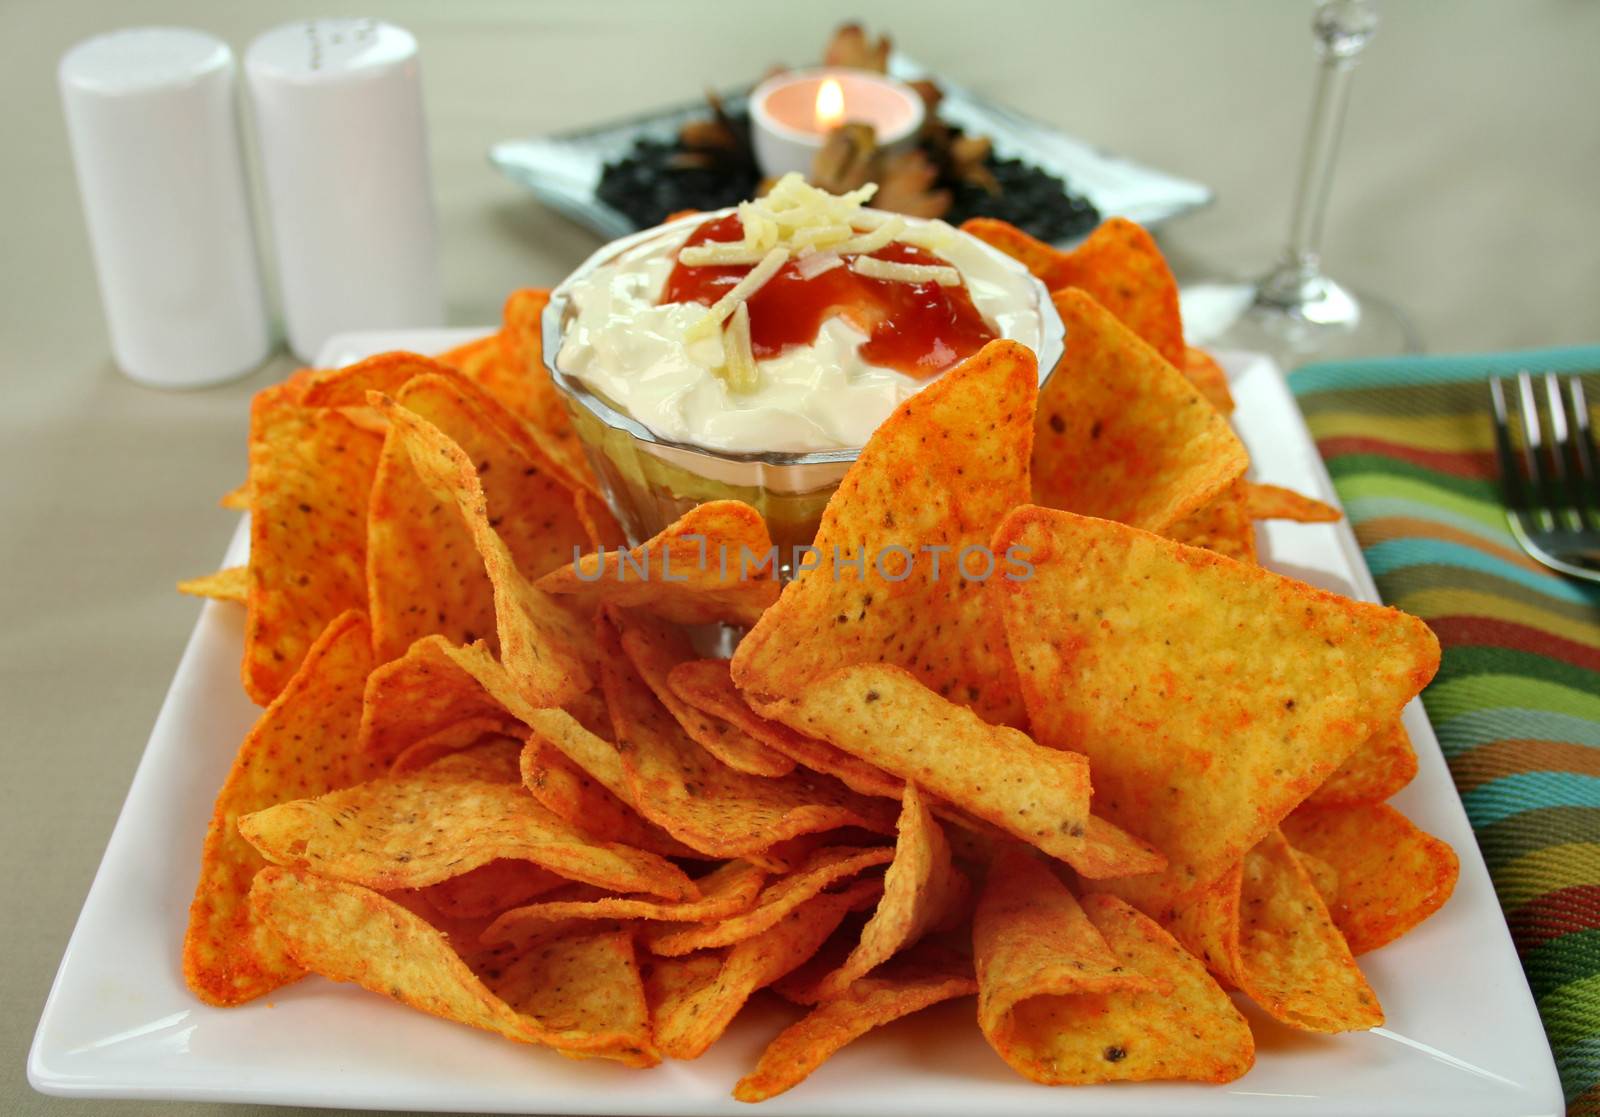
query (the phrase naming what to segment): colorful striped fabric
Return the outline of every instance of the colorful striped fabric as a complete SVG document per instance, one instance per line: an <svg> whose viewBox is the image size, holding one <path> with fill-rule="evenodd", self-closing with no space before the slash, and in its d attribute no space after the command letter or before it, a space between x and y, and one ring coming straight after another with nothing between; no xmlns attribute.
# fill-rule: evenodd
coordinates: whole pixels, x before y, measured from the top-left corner
<svg viewBox="0 0 1600 1117"><path fill-rule="evenodd" d="M1429 621L1445 648L1440 673L1423 698L1484 853L1556 1056L1571 1114L1600 1114L1600 586L1559 577L1523 555L1507 530L1498 488L1485 379L1522 370L1589 373L1590 399L1600 399L1600 346L1480 357L1412 358L1307 366L1290 379L1385 601Z"/></svg>

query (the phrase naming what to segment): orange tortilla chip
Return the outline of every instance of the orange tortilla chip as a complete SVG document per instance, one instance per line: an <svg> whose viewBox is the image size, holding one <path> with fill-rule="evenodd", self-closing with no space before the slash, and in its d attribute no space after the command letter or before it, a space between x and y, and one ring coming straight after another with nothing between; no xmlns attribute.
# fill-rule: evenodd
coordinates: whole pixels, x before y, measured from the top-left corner
<svg viewBox="0 0 1600 1117"><path fill-rule="evenodd" d="M462 652L442 636L430 636L416 642L399 658L378 666L367 679L359 738L359 750L375 764L387 767L408 749L432 737L468 723L502 726L506 732L514 732L515 720L495 698L457 661Z"/></svg>
<svg viewBox="0 0 1600 1117"><path fill-rule="evenodd" d="M562 1053L574 1058L609 1058L634 1067L652 1067L661 1061L653 1041L649 1011L632 936L626 930L613 929L548 939L520 951L486 949L466 958L475 975L514 1011L552 1030L573 1031L592 1038L584 1049L564 1048Z"/></svg>
<svg viewBox="0 0 1600 1117"><path fill-rule="evenodd" d="M660 956L679 956L700 950L732 945L754 937L778 923L784 916L830 887L875 866L890 863L895 853L887 848L825 847L812 852L794 873L767 884L748 908L722 920L668 923L651 926L641 933L641 943L650 953Z"/></svg>
<svg viewBox="0 0 1600 1117"><path fill-rule="evenodd" d="M1246 450L1225 420L1173 366L1085 292L1070 288L1053 295L1067 330L1065 355L1040 391L1032 463L1034 501L1038 504L1160 531L1202 507L1242 474L1249 464Z"/></svg>
<svg viewBox="0 0 1600 1117"><path fill-rule="evenodd" d="M855 902L860 884L850 891L818 895L787 914L777 924L729 949L719 966L702 960L717 958L715 954L694 955L687 959L656 961L645 969L645 981L657 1042L663 1054L673 1058L690 1059L699 1057L719 1038L752 994L778 980L812 955L834 931Z"/></svg>
<svg viewBox="0 0 1600 1117"><path fill-rule="evenodd" d="M1205 548L1241 562L1253 563L1257 561L1255 526L1246 509L1244 488L1247 483L1241 478L1220 491L1216 496L1187 516L1166 528L1161 534L1185 545Z"/></svg>
<svg viewBox="0 0 1600 1117"><path fill-rule="evenodd" d="M423 896L435 911L450 919L469 920L491 917L568 884L567 879L529 862L512 860L495 860L461 875L445 880L421 890Z"/></svg>
<svg viewBox="0 0 1600 1117"><path fill-rule="evenodd" d="M908 669L942 697L976 710L988 720L1019 725L1024 715L998 620L981 592L985 583L1007 575L1007 556L986 551L990 533L1008 511L1028 499L1028 457L1038 373L1034 353L1013 341L996 341L897 407L867 442L825 509L814 544L820 564L787 584L779 600L742 641L731 663L736 685L757 696L793 696L840 667L885 661Z"/></svg>
<svg viewBox="0 0 1600 1117"><path fill-rule="evenodd" d="M462 449L430 422L384 396L374 394L370 399L390 420L392 433L399 433L421 480L439 501L454 501L468 527L493 588L500 661L519 692L534 706L558 706L593 687L591 667L596 654L586 622L540 591L518 571L512 553L490 522L488 505L476 469Z"/></svg>
<svg viewBox="0 0 1600 1117"><path fill-rule="evenodd" d="M1238 864L1210 886L1184 901L1168 929L1222 979L1239 988L1277 1021L1302 1030L1329 1033L1373 1028L1383 1024L1383 1011L1334 922L1314 882L1280 832L1274 829Z"/></svg>
<svg viewBox="0 0 1600 1117"><path fill-rule="evenodd" d="M586 899L552 899L506 910L482 932L482 942L518 941L551 926L573 919L592 920L631 919L663 920L678 923L710 923L729 918L751 909L766 878L764 869L736 859L721 865L696 881L699 898L673 903L633 896Z"/></svg>
<svg viewBox="0 0 1600 1117"><path fill-rule="evenodd" d="M693 856L697 853L641 817L633 806L606 787L603 781L576 762L539 730L533 730L521 754L521 772L523 784L543 806L594 839L622 844L666 856ZM580 726L571 732L589 736ZM608 742L595 743L613 751ZM546 732L562 732L547 725Z"/></svg>
<svg viewBox="0 0 1600 1117"><path fill-rule="evenodd" d="M592 491L598 491L566 405L544 366L542 351L542 316L551 292L540 289L524 289L513 292L505 302L500 342L500 361L484 363L478 370L481 386L537 432L546 451L558 464Z"/></svg>
<svg viewBox="0 0 1600 1117"><path fill-rule="evenodd" d="M777 721L763 717L752 709L732 681L728 660L696 660L677 664L669 674L669 685L683 701L713 717L725 720L755 739L811 770L837 778L852 790L862 794L898 798L903 790L904 782L824 741L806 736Z"/></svg>
<svg viewBox="0 0 1600 1117"><path fill-rule="evenodd" d="M1451 896L1459 874L1459 860L1450 845L1421 831L1400 812L1385 804L1328 807L1304 805L1284 820L1283 833L1301 856L1311 855L1327 862L1337 874L1336 899L1327 906L1354 955L1369 952L1396 940L1438 910Z"/></svg>
<svg viewBox="0 0 1600 1117"><path fill-rule="evenodd" d="M380 890L422 888L462 874L497 859L526 860L567 878L611 889L682 899L696 895L692 882L675 866L656 855L616 844L593 841L539 805L520 784L487 781L479 773L452 771L452 763L467 755L461 754L404 777L385 777L318 797L284 803L239 818L239 832L272 863L305 868L323 875Z"/></svg>
<svg viewBox="0 0 1600 1117"><path fill-rule="evenodd" d="M1183 368L1188 353L1183 338L1178 286L1155 241L1144 228L1123 218L1108 218L1077 248L1066 253L1031 237L1003 221L977 217L964 223L961 228L1022 262L1052 293L1071 286L1084 290L1176 368Z"/></svg>
<svg viewBox="0 0 1600 1117"><path fill-rule="evenodd" d="M761 710L801 731L821 738L956 805L980 819L1069 863L1096 868L1084 857L1089 819L1090 769L1082 754L1043 747L1019 731L986 723L973 712L942 699L902 669L887 665L863 665L844 669L808 686L802 696L762 703ZM1113 869L1112 875L1155 872L1163 865L1158 855L1135 843L1140 855Z"/></svg>
<svg viewBox="0 0 1600 1117"><path fill-rule="evenodd" d="M439 363L456 371L468 378L481 383L487 366L500 359L500 344L498 332L492 332L435 355L433 359Z"/></svg>
<svg viewBox="0 0 1600 1117"><path fill-rule="evenodd" d="M867 1032L940 1002L978 992L970 963L949 953L915 950L880 969L876 976L859 979L843 992L779 1034L763 1052L756 1068L737 1083L732 1095L742 1102L759 1102L785 1092L800 1083L838 1051Z"/></svg>
<svg viewBox="0 0 1600 1117"><path fill-rule="evenodd" d="M1305 523L1336 522L1342 518L1342 511L1334 506L1284 487L1247 481L1244 486L1246 510L1253 520L1287 520Z"/></svg>
<svg viewBox="0 0 1600 1117"><path fill-rule="evenodd" d="M696 657L692 646L683 631L648 615L612 609L608 612L618 629L622 648L638 674L661 703L668 709L686 733L716 758L737 771L763 776L784 776L796 769L794 760L771 749L731 723L706 714L681 699L667 681L673 668Z"/></svg>
<svg viewBox="0 0 1600 1117"><path fill-rule="evenodd" d="M179 582L177 588L179 592L188 595L243 604L247 603L249 582L246 566L236 566L221 569L213 573Z"/></svg>
<svg viewBox="0 0 1600 1117"><path fill-rule="evenodd" d="M407 351L389 351L339 368L314 370L305 384L301 401L306 406L345 408L363 408L368 406L367 391L377 391L391 395L397 394L412 378L426 375L451 374L451 370L431 358Z"/></svg>
<svg viewBox="0 0 1600 1117"><path fill-rule="evenodd" d="M229 510L248 511L250 507L250 494L248 482L244 482L223 494L218 501L218 507Z"/></svg>
<svg viewBox="0 0 1600 1117"><path fill-rule="evenodd" d="M495 1033L517 1042L546 1045L576 1057L607 1057L643 1067L659 1060L653 1049L635 1053L633 1036L622 1039L610 1032L594 1033L574 1022L554 1021L548 1025L518 1012L488 989L454 950L445 934L402 906L358 885L321 878L307 872L269 867L258 873L249 897L256 916L275 933L287 952L304 968L335 981L352 982L417 1010Z"/></svg>
<svg viewBox="0 0 1600 1117"><path fill-rule="evenodd" d="M853 984L962 909L970 891L966 877L953 866L949 844L914 783L906 783L894 855L884 877L884 893L874 913L861 932L859 942L841 966L827 975L811 989L795 992L795 999L812 1003L845 995Z"/></svg>
<svg viewBox="0 0 1600 1117"><path fill-rule="evenodd" d="M1113 896L1087 896L1080 903L1036 858L1010 849L993 864L974 922L974 948L979 988L979 1022L986 1038L1007 1063L1028 1079L1048 1085L1082 1085L1112 1081L1179 1080L1226 1082L1240 1077L1254 1062L1254 1041L1248 1024L1198 960L1153 921Z"/></svg>
<svg viewBox="0 0 1600 1117"><path fill-rule="evenodd" d="M517 736L525 732L525 727L503 718L489 717L474 717L444 727L404 747L389 764L385 775L400 776L426 768L446 757L469 748L499 741L517 744Z"/></svg>
<svg viewBox="0 0 1600 1117"><path fill-rule="evenodd" d="M183 950L184 981L201 1000L214 1005L240 1004L298 978L303 973L250 908L247 899L253 877L267 862L238 834L235 823L242 815L299 797L325 793L365 775L365 767L353 762L363 685L371 664L368 626L358 612L338 616L311 648L295 676L264 712L241 746L218 796L205 837L199 881L190 910Z"/></svg>
<svg viewBox="0 0 1600 1117"><path fill-rule="evenodd" d="M369 507L367 576L376 655L381 662L397 657L418 638L438 633L458 644L485 638L493 650L497 645L494 589L468 527L452 503L442 503L412 465L405 433L395 430L385 442ZM530 581L563 565L592 544L571 490L544 459L531 456L502 432L510 418L495 419L466 393L457 379L428 374L409 380L395 398L399 405L429 422L459 447L475 466L486 503L488 520L505 546L517 571Z"/></svg>
<svg viewBox="0 0 1600 1117"><path fill-rule="evenodd" d="M246 693L263 706L281 691L316 638L343 611L366 608L365 566L367 506L382 439L358 428L335 411L300 406L289 391L269 390L258 393L252 404L250 430L251 537L243 680Z"/></svg>
<svg viewBox="0 0 1600 1117"><path fill-rule="evenodd" d="M646 542L623 554L613 551L597 551L543 577L538 584L543 592L574 599L586 610L605 604L641 609L673 622L692 625L723 621L741 625L753 625L778 597L779 587L769 556L773 545L759 512L742 502L725 500L700 504Z"/></svg>
<svg viewBox="0 0 1600 1117"><path fill-rule="evenodd" d="M1418 768L1417 756L1402 722L1396 719L1366 739L1344 761L1309 797L1308 802L1318 806L1348 806L1363 803L1376 803L1388 799L1405 787L1416 775Z"/></svg>
<svg viewBox="0 0 1600 1117"><path fill-rule="evenodd" d="M1235 864L1336 768L1362 739L1395 719L1438 669L1439 643L1424 623L1395 610L1342 598L1294 580L1114 523L1031 507L1013 514L996 534L996 548L1025 547L1036 572L1031 580L1004 583L1004 617L1037 740L1083 753L1093 773L1096 803L1109 819L1149 841L1171 861L1163 875L1119 882L1115 891L1158 919L1187 891L1205 886Z"/></svg>
<svg viewBox="0 0 1600 1117"><path fill-rule="evenodd" d="M693 741L638 676L622 652L614 627L603 619L599 627L604 655L601 666L602 678L633 803L640 813L692 848L712 857L750 856L788 838L845 826L856 826L888 833L894 818L884 801L860 796L827 777L799 771L775 779L753 776L728 768Z"/></svg>
<svg viewBox="0 0 1600 1117"><path fill-rule="evenodd" d="M1183 364L1178 367L1185 376L1216 409L1221 415L1228 416L1232 414L1236 406L1230 390L1226 373L1210 354L1201 349L1190 346L1185 351Z"/></svg>

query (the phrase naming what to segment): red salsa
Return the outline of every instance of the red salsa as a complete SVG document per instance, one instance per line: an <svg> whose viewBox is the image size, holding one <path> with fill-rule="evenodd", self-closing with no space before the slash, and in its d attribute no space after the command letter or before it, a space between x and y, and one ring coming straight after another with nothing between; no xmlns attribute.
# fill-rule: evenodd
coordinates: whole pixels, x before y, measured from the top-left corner
<svg viewBox="0 0 1600 1117"><path fill-rule="evenodd" d="M866 277L843 265L805 279L792 259L748 301L753 353L759 359L772 357L791 347L812 343L826 319L838 315L869 338L859 349L863 361L920 378L934 376L976 352L997 335L975 307L965 285L945 287L931 281L917 284ZM712 305L750 271L749 265L687 267L679 261L669 276L660 303L695 302ZM737 242L743 239L742 224L735 213L699 225L684 247L713 242ZM878 259L905 264L950 266L944 259L913 246L896 242L870 254Z"/></svg>

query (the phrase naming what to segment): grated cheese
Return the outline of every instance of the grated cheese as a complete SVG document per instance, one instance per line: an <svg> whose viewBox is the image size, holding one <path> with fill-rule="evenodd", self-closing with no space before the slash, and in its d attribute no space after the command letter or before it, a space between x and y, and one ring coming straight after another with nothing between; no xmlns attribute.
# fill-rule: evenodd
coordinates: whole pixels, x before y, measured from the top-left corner
<svg viewBox="0 0 1600 1117"><path fill-rule="evenodd" d="M857 256L852 263L852 270L869 278L915 284L932 282L944 286L958 286L963 282L959 271L952 266L911 264L883 260L870 256Z"/></svg>
<svg viewBox="0 0 1600 1117"><path fill-rule="evenodd" d="M750 390L759 384L759 375L753 351L748 304L742 301L732 313L729 326L723 335L724 359L721 375L731 390Z"/></svg>
<svg viewBox="0 0 1600 1117"><path fill-rule="evenodd" d="M713 333L730 314L761 289L787 262L789 255L788 248L774 247L760 261L708 310L704 316L688 327L685 336L688 341Z"/></svg>

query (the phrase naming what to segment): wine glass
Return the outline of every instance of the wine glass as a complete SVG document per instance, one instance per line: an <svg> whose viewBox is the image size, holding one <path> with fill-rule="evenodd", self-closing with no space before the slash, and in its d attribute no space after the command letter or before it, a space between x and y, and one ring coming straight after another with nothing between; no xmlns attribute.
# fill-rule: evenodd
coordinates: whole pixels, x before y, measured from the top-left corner
<svg viewBox="0 0 1600 1117"><path fill-rule="evenodd" d="M1354 66L1377 29L1378 17L1372 0L1318 0L1312 24L1319 67L1286 248L1276 267L1249 283L1232 285L1204 284L1185 292L1185 301L1227 307L1230 302L1237 317L1207 340L1212 346L1269 353L1286 372L1308 361L1421 352L1420 340L1406 317L1393 305L1373 295L1353 290L1323 273L1320 248L1332 176Z"/></svg>

